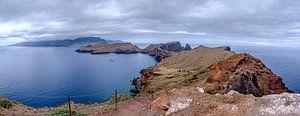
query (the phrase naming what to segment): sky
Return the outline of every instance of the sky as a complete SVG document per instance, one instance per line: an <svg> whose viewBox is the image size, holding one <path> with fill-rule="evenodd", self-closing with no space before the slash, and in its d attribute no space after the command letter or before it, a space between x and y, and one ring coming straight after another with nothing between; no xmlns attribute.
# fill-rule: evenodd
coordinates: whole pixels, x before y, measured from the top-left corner
<svg viewBox="0 0 300 116"><path fill-rule="evenodd" d="M74 38L85 36L98 36L107 39L123 40L138 43L174 41L181 41L189 43L195 43L199 42L227 44L244 44L284 46L300 46L300 0L0 0L0 45L5 45L25 41L33 41Z"/></svg>

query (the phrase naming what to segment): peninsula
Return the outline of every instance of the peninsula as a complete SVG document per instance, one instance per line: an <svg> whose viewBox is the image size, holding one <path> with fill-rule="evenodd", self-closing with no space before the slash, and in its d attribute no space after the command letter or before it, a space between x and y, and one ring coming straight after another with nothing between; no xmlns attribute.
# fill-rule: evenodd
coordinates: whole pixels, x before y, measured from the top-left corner
<svg viewBox="0 0 300 116"><path fill-rule="evenodd" d="M76 52L88 53L95 54L99 54L114 53L123 54L140 53L144 53L154 57L159 61L167 57L168 57L177 52L192 50L189 44L185 44L187 45L184 47L182 47L181 43L177 41L175 41L173 42L164 43L158 44L152 44L145 48L146 49L141 49L137 46L130 43L119 43L109 44L97 43L91 44L81 48L77 49Z"/></svg>
<svg viewBox="0 0 300 116"><path fill-rule="evenodd" d="M144 49L142 49L130 43L105 44L101 43L93 43L84 47L77 49L76 52L85 52L94 54L117 53L127 54L136 53L143 53L151 55L161 62L146 69L141 70L141 76L132 80L133 87L130 91L135 95L131 98L116 96L120 102L116 111L113 104L109 103L79 104L73 104L74 112L89 115L105 115L109 116L134 115L169 115L173 116L186 115L279 115L291 115L300 114L300 94L293 93L293 91L286 87L281 77L275 74L259 59L249 54L245 53L237 54L228 47L221 47L211 48L200 45L192 50L188 44L183 48L179 41L160 44L152 44ZM59 112L63 109L68 107L66 104L55 108L47 108L35 109L15 102L10 109L0 108L0 114L23 115L48 115L54 112Z"/></svg>

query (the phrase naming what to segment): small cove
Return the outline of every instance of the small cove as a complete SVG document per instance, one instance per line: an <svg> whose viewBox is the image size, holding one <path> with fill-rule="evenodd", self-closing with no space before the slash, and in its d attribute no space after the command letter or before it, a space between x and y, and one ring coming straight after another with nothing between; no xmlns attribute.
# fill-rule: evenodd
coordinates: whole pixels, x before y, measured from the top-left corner
<svg viewBox="0 0 300 116"><path fill-rule="evenodd" d="M71 99L76 103L95 102L102 102L109 98L114 94L114 90L116 89L120 92L129 93L130 85L130 80L140 76L140 70L156 64L157 62L154 58L146 54L111 54L93 55L82 53L78 53L74 52L75 48L55 47L2 47L0 50L0 95L7 97L9 99L34 107L50 107L60 105L66 102L66 99L59 97L63 96L94 95L85 97L75 98Z"/></svg>

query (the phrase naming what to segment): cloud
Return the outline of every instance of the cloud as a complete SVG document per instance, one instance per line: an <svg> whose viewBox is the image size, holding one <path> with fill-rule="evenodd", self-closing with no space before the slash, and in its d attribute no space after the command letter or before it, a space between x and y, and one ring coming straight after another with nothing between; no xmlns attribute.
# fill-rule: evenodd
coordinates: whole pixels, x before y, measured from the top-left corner
<svg viewBox="0 0 300 116"><path fill-rule="evenodd" d="M31 28L31 24L27 23L18 23L10 22L6 22L4 23L0 23L0 28L1 26L0 30L0 34L2 35L6 35L8 36L15 33L22 32L26 31L27 29Z"/></svg>
<svg viewBox="0 0 300 116"><path fill-rule="evenodd" d="M141 41L146 40L150 42L155 41L180 40L184 41L189 40L201 41L210 40L214 41L229 42L222 40L227 40L239 42L240 41L246 41L250 43L267 44L277 44L283 42L287 43L289 42L294 44L299 42L300 32L300 0L202 0L142 0L87 0L83 1L79 0L52 0L48 1L40 0L0 0L0 42L4 43L6 41L13 42L31 40L62 39L83 36L100 36L109 39L119 39L131 41ZM11 39L13 38L23 38L21 39Z"/></svg>
<svg viewBox="0 0 300 116"><path fill-rule="evenodd" d="M177 34L192 35L197 35L202 36L200 35L205 35L205 33L194 32L180 31L173 31L169 32L165 31L149 30L140 29L136 29L131 31L134 33L148 33L163 34Z"/></svg>

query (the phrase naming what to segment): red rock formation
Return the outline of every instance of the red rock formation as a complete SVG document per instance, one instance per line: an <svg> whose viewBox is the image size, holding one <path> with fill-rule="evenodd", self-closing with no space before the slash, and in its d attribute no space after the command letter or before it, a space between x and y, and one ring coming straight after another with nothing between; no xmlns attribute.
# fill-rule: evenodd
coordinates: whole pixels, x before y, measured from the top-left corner
<svg viewBox="0 0 300 116"><path fill-rule="evenodd" d="M213 65L209 67L210 75L206 82L203 86L204 90L209 93L222 93L227 92L231 90L234 90L244 94L252 94L255 96L260 96L269 94L273 94L287 92L293 92L287 88L282 81L282 78L276 75L268 68L258 59L248 54L238 54L230 57Z"/></svg>

